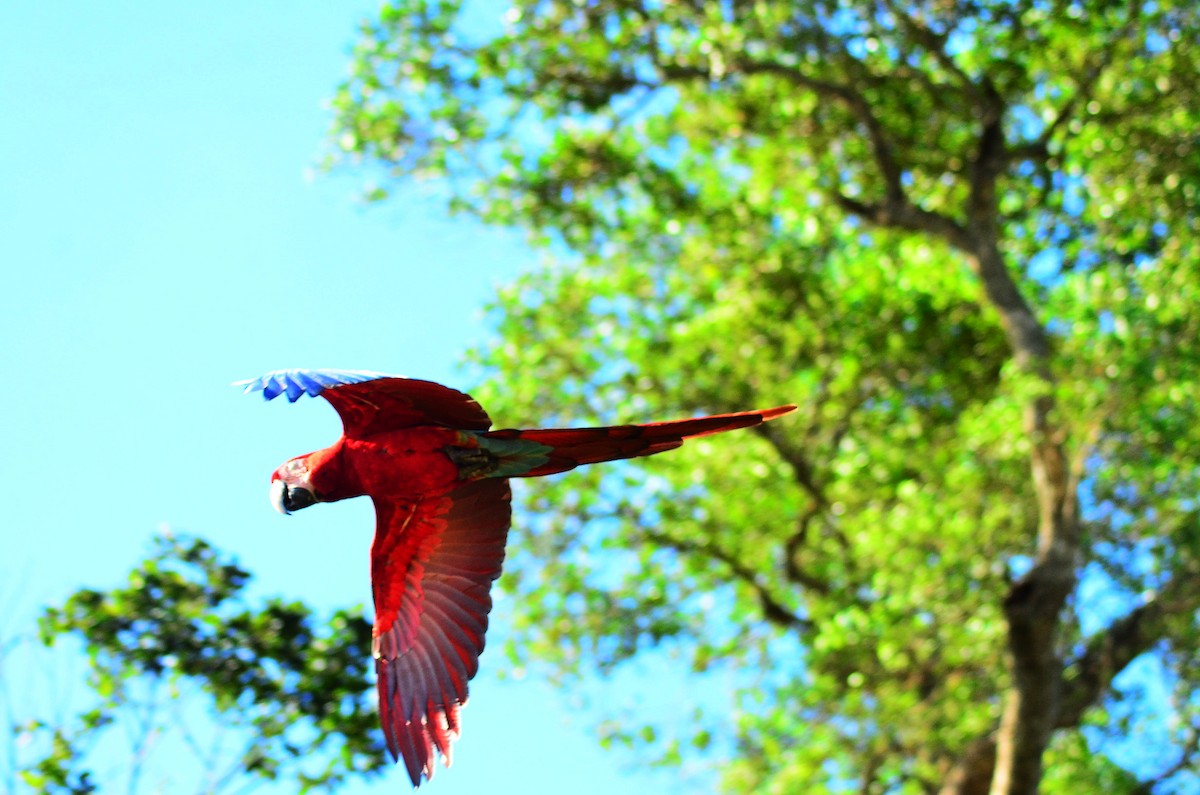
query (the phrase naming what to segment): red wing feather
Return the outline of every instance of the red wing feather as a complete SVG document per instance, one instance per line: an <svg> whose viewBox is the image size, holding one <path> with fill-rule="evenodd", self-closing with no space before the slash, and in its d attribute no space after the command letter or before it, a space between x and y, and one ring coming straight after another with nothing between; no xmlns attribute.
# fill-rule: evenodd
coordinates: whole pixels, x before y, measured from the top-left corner
<svg viewBox="0 0 1200 795"><path fill-rule="evenodd" d="M389 751L403 760L414 786L432 777L438 752L450 764L452 743L459 735L459 709L467 701L468 683L477 670L491 607L490 586L500 573L511 515L511 493L506 479L491 479L465 483L447 495L405 503L376 500L377 528L372 553L372 581L376 612L375 650L380 716Z"/></svg>
<svg viewBox="0 0 1200 795"><path fill-rule="evenodd" d="M465 393L428 381L396 377L388 377L327 388L321 393L336 409L343 422L345 436L349 438L363 438L375 433L422 425L436 425L463 430L484 431L491 427L490 418L475 400Z"/></svg>

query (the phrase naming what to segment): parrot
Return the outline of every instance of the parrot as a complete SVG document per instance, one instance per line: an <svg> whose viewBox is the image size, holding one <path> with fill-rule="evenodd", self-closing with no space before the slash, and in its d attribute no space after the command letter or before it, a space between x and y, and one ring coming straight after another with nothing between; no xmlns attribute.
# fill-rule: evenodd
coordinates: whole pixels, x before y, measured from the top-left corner
<svg viewBox="0 0 1200 795"><path fill-rule="evenodd" d="M371 646L376 668L379 718L391 758L403 762L414 789L432 778L439 755L447 769L452 761L452 745L461 734L461 711L467 701L468 683L477 672L492 602L489 590L501 571L512 513L509 478L553 475L587 464L653 455L682 446L686 439L757 425L795 411L795 405L648 424L558 429L494 429L487 413L470 395L433 382L365 370L275 370L258 378L235 382L246 393L260 392L267 401L284 394L292 403L304 395L324 397L340 415L344 433L332 446L287 460L271 474L270 498L277 511L287 514L318 504L367 495L375 504L376 526L370 552L371 587L375 612Z"/></svg>

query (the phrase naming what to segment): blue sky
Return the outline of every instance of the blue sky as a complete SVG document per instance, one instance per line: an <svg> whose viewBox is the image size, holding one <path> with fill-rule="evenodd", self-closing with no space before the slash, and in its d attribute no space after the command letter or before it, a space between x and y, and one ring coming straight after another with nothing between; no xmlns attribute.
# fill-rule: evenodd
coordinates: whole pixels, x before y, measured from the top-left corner
<svg viewBox="0 0 1200 795"><path fill-rule="evenodd" d="M314 175L330 119L323 106L346 71L357 22L375 8L369 3L76 4L26 2L0 5L0 278L0 360L10 383L0 396L0 475L4 496L0 549L0 596L8 616L0 631L24 632L37 609L82 588L117 585L162 527L207 537L256 574L256 592L297 597L327 609L367 599L367 554L373 520L370 504L360 500L281 518L267 504L268 475L284 459L328 444L340 431L336 417L324 400L265 404L228 384L283 367L343 367L393 372L461 385L455 366L464 350L488 337L481 310L494 288L538 260L517 235L446 217L436 199L419 186L384 206L366 207L354 201L360 175ZM573 793L661 791L667 774L629 770L630 757L601 752L590 731L595 715L575 715L568 698L536 677L499 682L501 626L493 626L492 651L474 685L454 769L438 775L428 792L559 793L567 780ZM348 786L346 793L407 791L400 768L376 786ZM25 671L7 670L19 689ZM614 690L614 703L634 696Z"/></svg>

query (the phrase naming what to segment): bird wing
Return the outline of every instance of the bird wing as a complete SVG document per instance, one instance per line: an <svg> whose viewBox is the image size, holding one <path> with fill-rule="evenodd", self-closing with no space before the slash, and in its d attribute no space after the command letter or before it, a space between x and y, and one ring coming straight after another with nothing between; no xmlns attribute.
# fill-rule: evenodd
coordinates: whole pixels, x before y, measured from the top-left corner
<svg viewBox="0 0 1200 795"><path fill-rule="evenodd" d="M468 682L476 673L491 607L490 586L500 573L511 515L511 493L506 479L487 479L467 482L447 494L409 502L376 500L377 528L372 550L372 584L376 613L373 650L376 661L380 717L388 747L394 758L402 758L414 786L433 775L437 751L450 765L452 743L460 734L459 711L467 699Z"/></svg>
<svg viewBox="0 0 1200 795"><path fill-rule="evenodd" d="M335 408L343 421L344 433L348 438L362 438L374 433L422 425L437 425L464 430L485 431L492 425L488 415L469 395L433 382L366 371L342 370L275 370L259 378L236 382L246 393L261 391L267 401L285 393L291 403L304 395L325 397Z"/></svg>

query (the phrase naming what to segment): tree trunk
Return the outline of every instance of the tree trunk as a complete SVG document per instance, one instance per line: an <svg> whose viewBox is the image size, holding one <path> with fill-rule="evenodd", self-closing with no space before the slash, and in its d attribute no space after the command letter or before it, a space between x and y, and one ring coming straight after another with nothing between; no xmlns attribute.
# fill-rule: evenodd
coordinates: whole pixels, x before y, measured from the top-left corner
<svg viewBox="0 0 1200 795"><path fill-rule="evenodd" d="M1053 422L1053 380L1049 360L1051 352L1047 336L1019 292L1006 267L989 224L984 224L983 235L975 237L974 265L990 302L997 309L1021 371L1036 379L1036 393L1026 407L1024 429L1031 442L1031 470L1039 511L1037 550L1033 567L1012 585L1003 605L1008 622L1008 664L1013 678L996 739L995 767L989 795L1027 795L1037 792L1042 773L1041 759L1057 721L1063 665L1055 650L1062 609L1075 586L1079 536L1074 479L1067 460L1065 432Z"/></svg>

